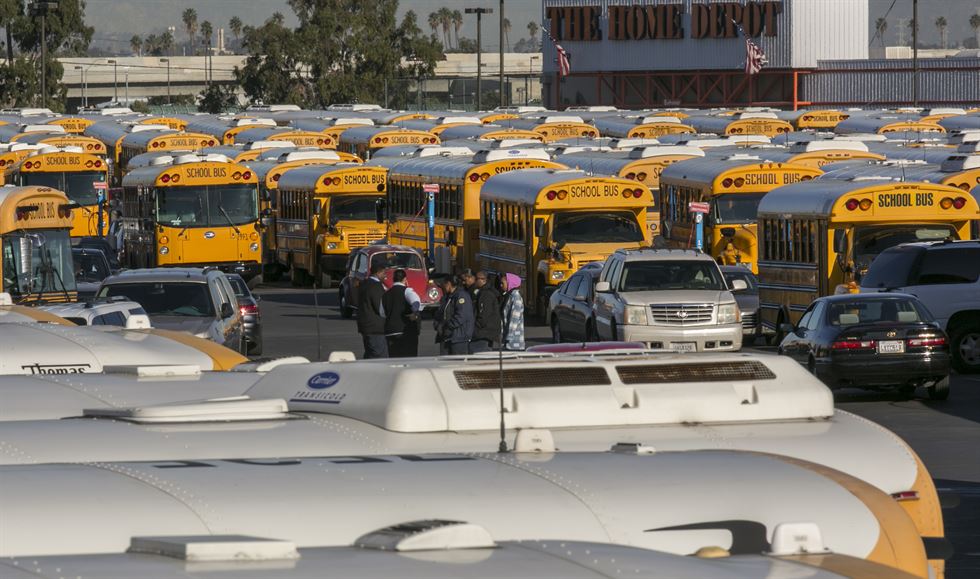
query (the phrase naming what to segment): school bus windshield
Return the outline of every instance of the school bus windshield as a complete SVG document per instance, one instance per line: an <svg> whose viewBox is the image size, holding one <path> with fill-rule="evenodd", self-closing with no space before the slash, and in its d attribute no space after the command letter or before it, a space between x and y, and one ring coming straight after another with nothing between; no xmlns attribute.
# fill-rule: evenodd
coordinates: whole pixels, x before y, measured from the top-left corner
<svg viewBox="0 0 980 579"><path fill-rule="evenodd" d="M157 188L157 222L177 227L197 227L243 225L256 221L258 214L255 185L241 184L235 185L181 187Z"/></svg>
<svg viewBox="0 0 980 579"><path fill-rule="evenodd" d="M555 214L552 240L557 243L597 243L642 242L645 237L634 213L627 211L616 212L571 212Z"/></svg>
<svg viewBox="0 0 980 579"><path fill-rule="evenodd" d="M4 234L2 244L3 274L3 290L15 297L43 293L72 292L76 290L69 233L67 230L46 230L40 231L15 232Z"/></svg>
<svg viewBox="0 0 980 579"><path fill-rule="evenodd" d="M95 171L89 172L22 172L23 186L39 186L48 187L65 192L69 199L82 206L98 204L98 192L95 187L96 182L101 183L105 181L105 173Z"/></svg>
<svg viewBox="0 0 980 579"><path fill-rule="evenodd" d="M717 196L712 202L714 222L718 224L744 224L756 222L759 204L765 194L761 193L758 194L725 194Z"/></svg>
<svg viewBox="0 0 980 579"><path fill-rule="evenodd" d="M367 220L372 222L376 220L377 212L377 203L381 196L347 195L331 197L329 213L331 223L336 223L342 221Z"/></svg>

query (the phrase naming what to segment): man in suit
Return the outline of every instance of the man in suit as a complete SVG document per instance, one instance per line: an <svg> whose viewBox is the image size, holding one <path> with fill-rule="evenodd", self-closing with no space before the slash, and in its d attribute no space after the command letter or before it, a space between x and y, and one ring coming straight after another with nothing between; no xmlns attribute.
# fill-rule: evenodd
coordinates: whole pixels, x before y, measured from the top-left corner
<svg viewBox="0 0 980 579"><path fill-rule="evenodd" d="M405 269L399 269L393 272L393 284L385 294L382 302L386 317L385 322L385 333L387 340L389 357L416 357L418 353L418 340L420 332L420 316L421 302L417 293L406 284L407 275Z"/></svg>
<svg viewBox="0 0 980 579"><path fill-rule="evenodd" d="M384 265L379 263L372 263L370 270L370 277L362 282L358 288L358 331L362 335L364 347L364 359L388 357L388 349L385 334L385 318L382 303L385 291L382 281L384 277Z"/></svg>

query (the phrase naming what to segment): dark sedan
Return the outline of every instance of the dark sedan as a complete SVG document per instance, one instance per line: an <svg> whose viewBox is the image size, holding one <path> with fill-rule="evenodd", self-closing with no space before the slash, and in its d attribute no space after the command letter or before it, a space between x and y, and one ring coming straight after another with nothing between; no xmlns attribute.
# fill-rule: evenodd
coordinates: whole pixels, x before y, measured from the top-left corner
<svg viewBox="0 0 980 579"><path fill-rule="evenodd" d="M779 353L795 358L831 388L855 387L873 390L895 388L910 396L918 386L926 386L930 399L947 399L949 392L950 355L947 338L924 306L913 296L902 294L846 294L819 298L811 304L795 327L786 325L780 329L788 334L779 346Z"/></svg>
<svg viewBox="0 0 980 579"><path fill-rule="evenodd" d="M263 350L262 327L260 309L258 304L260 297L252 294L247 284L239 274L225 274L235 293L243 323L243 331L247 346L247 355L261 355Z"/></svg>
<svg viewBox="0 0 980 579"><path fill-rule="evenodd" d="M730 289L736 279L746 282L746 290L738 291L733 293L741 314L741 321L743 328L743 346L752 345L754 340L762 335L760 320L758 315L759 307L759 290L757 277L748 268L738 265L733 266L719 266Z"/></svg>
<svg viewBox="0 0 980 579"><path fill-rule="evenodd" d="M595 285L604 263L595 262L585 266L574 274L551 295L548 308L548 319L552 332L553 342L560 343L565 341L582 342L599 342L592 308Z"/></svg>

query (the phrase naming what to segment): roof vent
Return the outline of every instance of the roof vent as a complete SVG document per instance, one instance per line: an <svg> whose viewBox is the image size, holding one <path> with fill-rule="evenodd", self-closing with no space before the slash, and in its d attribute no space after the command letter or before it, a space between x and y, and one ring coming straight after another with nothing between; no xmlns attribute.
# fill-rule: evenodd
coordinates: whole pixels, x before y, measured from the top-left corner
<svg viewBox="0 0 980 579"><path fill-rule="evenodd" d="M330 160L339 161L340 157L336 151L330 150L323 150L315 149L313 150L301 150L289 152L279 157L279 162L287 162L305 160Z"/></svg>
<svg viewBox="0 0 980 579"><path fill-rule="evenodd" d="M502 373L497 370L458 370L454 372L459 387L464 390L494 390L500 388L502 380L504 388L530 388L610 385L611 381L604 367L585 368L575 366L566 368L515 368L505 369Z"/></svg>
<svg viewBox="0 0 980 579"><path fill-rule="evenodd" d="M547 429L520 429L517 434L514 446L514 452L523 453L552 453L556 451L554 440L551 431Z"/></svg>
<svg viewBox="0 0 980 579"><path fill-rule="evenodd" d="M525 145L539 145L543 142L537 139L525 138L507 138L496 140L488 139L478 139L481 141L490 141L496 143L497 148L513 148Z"/></svg>
<svg viewBox="0 0 980 579"><path fill-rule="evenodd" d="M400 552L457 549L481 549L494 548L496 544L487 530L478 525L458 521L440 520L420 520L387 527L364 535L355 541L354 546L361 548Z"/></svg>
<svg viewBox="0 0 980 579"><path fill-rule="evenodd" d="M144 407L83 409L83 416L95 418L111 418L143 424L164 423L231 422L290 418L286 401L282 399L251 399L245 395L168 405L153 405Z"/></svg>
<svg viewBox="0 0 980 579"><path fill-rule="evenodd" d="M462 146L458 147L424 146L419 148L414 152L413 156L417 158L438 157L446 157L469 156L473 155L473 150L467 147Z"/></svg>
<svg viewBox="0 0 980 579"><path fill-rule="evenodd" d="M161 155L154 158L149 161L149 166L161 166L170 165L174 163L174 157L171 155Z"/></svg>
<svg viewBox="0 0 980 579"><path fill-rule="evenodd" d="M354 353L349 351L332 351L328 356L327 362L351 362L356 361L356 357Z"/></svg>
<svg viewBox="0 0 980 579"><path fill-rule="evenodd" d="M614 453L624 454L645 455L650 455L655 454L656 450L653 446L646 446L639 443L625 443L621 442L613 445L610 450Z"/></svg>
<svg viewBox="0 0 980 579"><path fill-rule="evenodd" d="M129 133L136 133L148 131L162 131L175 132L168 125L158 124L135 124L130 126Z"/></svg>
<svg viewBox="0 0 980 579"><path fill-rule="evenodd" d="M268 372L278 367L282 366L298 364L309 364L310 362L307 358L300 356L285 357L256 361L245 362L234 367L231 371L240 372Z"/></svg>
<svg viewBox="0 0 980 579"><path fill-rule="evenodd" d="M808 152L834 150L844 150L864 152L868 152L869 150L866 144L860 141L852 141L816 140L814 141L794 143L790 148L790 152Z"/></svg>
<svg viewBox="0 0 980 579"><path fill-rule="evenodd" d="M533 149L501 149L481 151L476 154L473 159L473 163L486 163L511 159L527 159L550 160L550 157L546 151L540 148Z"/></svg>
<svg viewBox="0 0 980 579"><path fill-rule="evenodd" d="M761 361L739 361L704 363L659 364L617 366L617 371L622 382L627 385L646 384L658 384L700 382L724 382L744 380L774 380L777 376Z"/></svg>
<svg viewBox="0 0 980 579"><path fill-rule="evenodd" d="M155 377L199 376L202 368L198 365L165 365L143 366L104 366L104 372L108 374L130 375L142 378Z"/></svg>
<svg viewBox="0 0 980 579"><path fill-rule="evenodd" d="M724 157L725 161L739 162L746 161L761 161L761 158L759 156L743 153L739 153Z"/></svg>
<svg viewBox="0 0 980 579"><path fill-rule="evenodd" d="M629 156L632 159L637 159L673 155L683 155L695 157L704 157L705 153L701 148L690 146L679 145L675 146L665 146L639 147L630 151Z"/></svg>
<svg viewBox="0 0 980 579"><path fill-rule="evenodd" d="M948 157L941 165L941 171L946 172L960 172L977 169L980 169L980 155L956 155Z"/></svg>
<svg viewBox="0 0 980 579"><path fill-rule="evenodd" d="M233 161L227 156L223 154L217 153L208 153L200 157L201 161L221 163L232 163Z"/></svg>
<svg viewBox="0 0 980 579"><path fill-rule="evenodd" d="M574 115L552 115L548 116L545 116L538 119L540 123L582 123L584 122L582 117Z"/></svg>
<svg viewBox="0 0 980 579"><path fill-rule="evenodd" d="M194 163L202 161L202 157L195 154L182 154L175 157L173 164L176 165Z"/></svg>
<svg viewBox="0 0 980 579"><path fill-rule="evenodd" d="M681 120L677 117L673 116L647 116L645 117L641 117L639 124L669 123L672 124L681 124Z"/></svg>
<svg viewBox="0 0 980 579"><path fill-rule="evenodd" d="M256 140L247 145L246 150L266 149L275 148L295 148L295 144L289 141Z"/></svg>
<svg viewBox="0 0 980 579"><path fill-rule="evenodd" d="M756 119L778 119L778 117L775 113L769 112L744 112L738 115L739 120Z"/></svg>
<svg viewBox="0 0 980 579"><path fill-rule="evenodd" d="M132 537L128 552L160 555L186 561L201 562L230 561L265 561L291 559L298 559L300 555L294 542L241 535L204 535L202 536L168 536Z"/></svg>
<svg viewBox="0 0 980 579"><path fill-rule="evenodd" d="M482 125L482 121L478 117L456 116L446 116L438 119L438 124L461 124Z"/></svg>
<svg viewBox="0 0 980 579"><path fill-rule="evenodd" d="M812 522L799 522L797 523L780 523L775 526L769 554L773 556L785 556L827 553L831 551L825 547L819 526Z"/></svg>

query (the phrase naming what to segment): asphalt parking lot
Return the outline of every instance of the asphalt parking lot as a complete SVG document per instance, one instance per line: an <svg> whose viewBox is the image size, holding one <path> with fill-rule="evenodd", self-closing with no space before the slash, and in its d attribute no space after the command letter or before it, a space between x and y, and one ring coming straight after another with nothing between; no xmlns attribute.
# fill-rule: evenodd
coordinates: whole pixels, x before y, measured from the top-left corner
<svg viewBox="0 0 980 579"><path fill-rule="evenodd" d="M951 380L951 394L949 400L938 402L919 397L907 400L888 394L850 390L837 393L838 407L873 420L902 436L920 456L932 474L948 508L944 506L945 530L957 553L947 564L947 578L964 579L980 576L980 376L956 376ZM337 290L296 289L284 283L258 286L256 293L261 296L264 343L263 357L299 355L312 360L325 359L331 351L348 350L360 357L362 353L361 338L356 329L356 321L341 318L338 308ZM431 321L426 317L420 342L420 355L434 355L438 353ZM528 345L551 343L548 327L531 325L526 330ZM774 348L756 347L757 351L772 352Z"/></svg>

